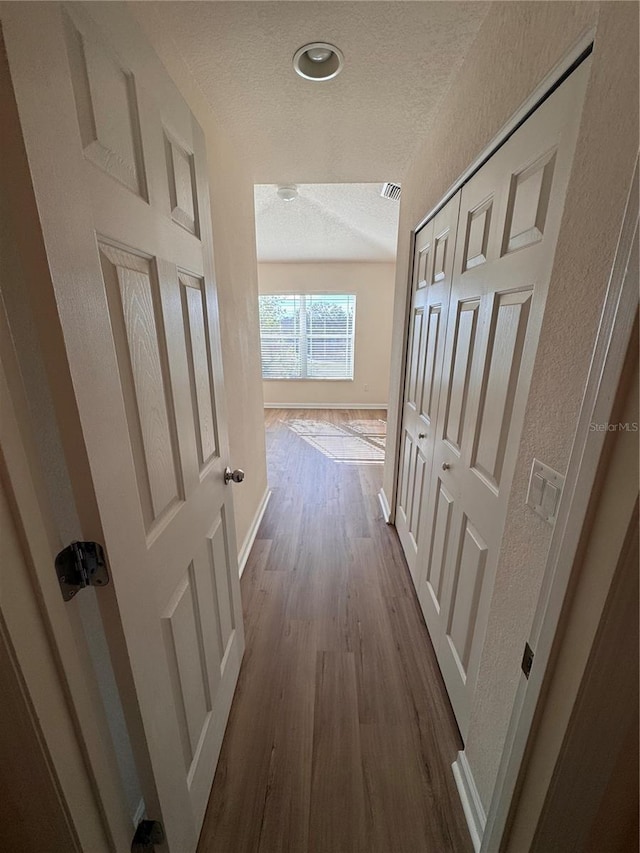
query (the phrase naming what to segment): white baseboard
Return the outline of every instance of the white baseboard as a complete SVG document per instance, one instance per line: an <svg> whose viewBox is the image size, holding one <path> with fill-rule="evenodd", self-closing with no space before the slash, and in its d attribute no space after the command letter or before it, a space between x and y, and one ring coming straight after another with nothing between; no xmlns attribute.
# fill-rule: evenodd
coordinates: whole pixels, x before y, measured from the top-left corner
<svg viewBox="0 0 640 853"><path fill-rule="evenodd" d="M303 404L281 403L265 403L263 408L270 409L329 409L376 409L387 410L388 403L371 404L373 403L337 403Z"/></svg>
<svg viewBox="0 0 640 853"><path fill-rule="evenodd" d="M469 765L464 751L460 751L456 760L452 765L452 769L461 802L471 837L476 853L480 850L486 822L486 815Z"/></svg>
<svg viewBox="0 0 640 853"><path fill-rule="evenodd" d="M391 514L389 504L385 493L383 488L381 488L378 493L378 498L381 506L384 519L385 523L389 524Z"/></svg>
<svg viewBox="0 0 640 853"><path fill-rule="evenodd" d="M238 555L239 574L241 578L253 545L261 522L267 507L271 494L271 490L267 488L260 503L248 532L243 543Z"/></svg>

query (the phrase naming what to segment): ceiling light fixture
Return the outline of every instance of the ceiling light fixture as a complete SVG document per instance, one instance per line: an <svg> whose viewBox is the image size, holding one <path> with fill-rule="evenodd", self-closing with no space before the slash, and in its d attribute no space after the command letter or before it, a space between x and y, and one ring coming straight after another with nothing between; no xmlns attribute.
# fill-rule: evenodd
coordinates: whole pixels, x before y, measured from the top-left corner
<svg viewBox="0 0 640 853"><path fill-rule="evenodd" d="M306 54L313 62L326 62L330 58L332 54L332 50L330 48L318 47L314 47L307 49Z"/></svg>
<svg viewBox="0 0 640 853"><path fill-rule="evenodd" d="M292 201L296 199L298 195L298 191L297 186L293 185L279 185L277 189L277 193L278 197L284 201L288 202Z"/></svg>
<svg viewBox="0 0 640 853"><path fill-rule="evenodd" d="M338 75L342 69L344 62L344 56L338 48L328 43L320 42L306 44L298 49L293 58L294 70L303 78L314 81L322 81L332 79Z"/></svg>

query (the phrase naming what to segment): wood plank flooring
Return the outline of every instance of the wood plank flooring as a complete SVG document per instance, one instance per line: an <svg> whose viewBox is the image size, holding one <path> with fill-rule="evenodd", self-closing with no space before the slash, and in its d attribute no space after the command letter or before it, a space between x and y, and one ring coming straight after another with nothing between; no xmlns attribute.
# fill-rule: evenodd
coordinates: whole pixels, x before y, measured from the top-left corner
<svg viewBox="0 0 640 853"><path fill-rule="evenodd" d="M466 853L472 848L450 766L462 746L395 530L384 523L376 495L381 485L384 411L267 410L266 419L269 477L272 496L241 582L247 646L198 850L203 853Z"/></svg>

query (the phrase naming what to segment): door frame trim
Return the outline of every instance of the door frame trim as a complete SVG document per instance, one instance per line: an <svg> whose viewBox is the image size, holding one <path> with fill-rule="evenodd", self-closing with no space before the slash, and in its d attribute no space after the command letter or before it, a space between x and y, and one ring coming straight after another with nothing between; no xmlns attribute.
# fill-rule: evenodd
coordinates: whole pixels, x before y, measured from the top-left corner
<svg viewBox="0 0 640 853"><path fill-rule="evenodd" d="M84 760L85 778L71 779L69 767L56 760L49 740L61 736L50 730L46 708L36 709L40 716L44 740L60 787L60 792L80 842L85 838L96 838L103 832L107 843L113 850L131 839L134 827L127 818L123 789L109 744L109 732L93 674L89 666L87 649L72 625L76 620L62 600L53 564L54 525L42 500L43 486L40 482L40 463L31 445L31 427L26 409L17 359L13 350L3 307L0 302L0 334L8 344L0 353L0 393L3 411L0 448L0 468L32 582L33 593L57 668L57 677L67 701L67 712L72 721L77 743ZM80 786L92 808L85 806L79 814L69 795ZM32 698L28 678L20 667L28 696ZM10 634L11 642L17 639Z"/></svg>
<svg viewBox="0 0 640 853"><path fill-rule="evenodd" d="M637 203L639 184L639 162L637 158L620 234L608 285L571 453L557 519L552 536L528 645L535 651L535 662L528 680L521 677L511 714L480 849L481 853L499 850L514 804L514 798L526 761L526 749L537 709L542 700L556 635L564 625L563 605L573 582L576 556L607 433L590 429L590 424L608 422L616 398L638 309L638 295L633 277L626 274L638 236L639 217Z"/></svg>
<svg viewBox="0 0 640 853"><path fill-rule="evenodd" d="M85 633L77 607L63 603L54 567L54 556L63 544L47 490L42 461L33 429L33 416L29 406L21 361L22 349L14 336L6 294L0 293L0 392L2 416L0 423L0 470L29 571L33 593L55 663L57 680L65 697L66 711L73 725L75 740L83 762L84 773L70 772L71 762L56 760L61 733L51 731L47 706L38 710L44 738L80 843L90 844L97 852L99 836L104 836L104 849L128 849L134 830L111 741L107 719L92 665ZM9 167L0 184L13 218L22 228L22 239L17 242L16 252L21 264L20 284L24 292L47 280L48 271L44 246L23 139L12 74L5 43L7 21L3 14L0 20L0 100L6 116L5 160ZM29 304L25 312L34 329L38 328ZM29 680L21 669L29 693ZM47 309L42 303L38 308L43 312ZM65 476L61 468L55 476Z"/></svg>
<svg viewBox="0 0 640 853"><path fill-rule="evenodd" d="M410 314L416 235L423 228L498 150L553 92L593 51L596 28L591 26L561 58L473 161L457 178L434 207L410 230L409 258L403 319L402 364L402 380L398 391L395 435L393 479L391 495L386 496L383 486L380 490L380 502L390 508L389 516L384 520L390 524L395 525L395 518L402 442L401 437L408 349L408 321Z"/></svg>

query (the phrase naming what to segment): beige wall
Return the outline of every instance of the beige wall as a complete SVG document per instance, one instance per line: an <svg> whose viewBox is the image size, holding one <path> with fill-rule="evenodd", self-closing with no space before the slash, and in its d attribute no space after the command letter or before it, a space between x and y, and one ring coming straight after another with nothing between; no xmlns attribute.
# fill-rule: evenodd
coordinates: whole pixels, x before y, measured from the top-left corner
<svg viewBox="0 0 640 853"><path fill-rule="evenodd" d="M577 561L575 581L560 628L561 634L553 671L547 678L511 823L506 848L511 853L533 849L547 853L550 834L554 836L554 850L573 850L580 827L576 825L575 800L581 805L582 821L594 820L593 808L604 791L607 771L615 770L614 757L624 742L629 721L637 737L638 679L638 578L637 515L639 452L637 433L623 431L607 435L601 473L592 501L591 517ZM603 825L618 823L609 837L610 846L595 847L600 851L634 850L634 846L614 845L614 838L629 830L629 793L637 789L637 748L627 766L622 755L618 771L625 775L627 792L620 791L617 814L599 815L592 828L594 837L602 836ZM639 423L637 334L631 341L631 362L620 385L626 390L611 414L611 423ZM574 764L585 750L593 777L579 780L584 787L571 794L565 787L581 771ZM606 709L607 696L615 695L620 708ZM630 807L637 827L638 796ZM564 812L564 822L558 823L558 812ZM533 848L534 834L542 830ZM636 547L629 547L630 536ZM635 599L635 606L625 606Z"/></svg>
<svg viewBox="0 0 640 853"><path fill-rule="evenodd" d="M356 319L353 381L301 380L278 381L270 380L263 383L265 404L328 406L334 404L344 406L381 405L386 406L388 395L395 274L395 264L383 263L278 263L258 264L259 289L261 293L320 293L324 292L351 293L356 294Z"/></svg>
<svg viewBox="0 0 640 853"><path fill-rule="evenodd" d="M410 231L489 142L565 53L591 28L597 28L592 68L542 329L504 535L466 749L466 753L485 808L489 806L520 670L522 652L530 628L552 529L524 507L530 462L535 455L559 471L565 470L617 238L638 143L638 8L633 3L494 3L462 67L430 126L425 129L425 142L403 180L398 248L389 416L389 448L397 441L397 403L399 396ZM384 475L385 494L392 495L395 453L388 452Z"/></svg>
<svg viewBox="0 0 640 853"><path fill-rule="evenodd" d="M218 297L230 450L230 466L244 469L246 476L244 483L234 491L235 524L238 548L241 549L267 487L261 371L259 355L258 292L256 267L253 180L249 165L241 162L192 76L178 55L169 35L158 26L152 4L132 3L129 7L199 122L206 136L213 231L214 255Z"/></svg>

